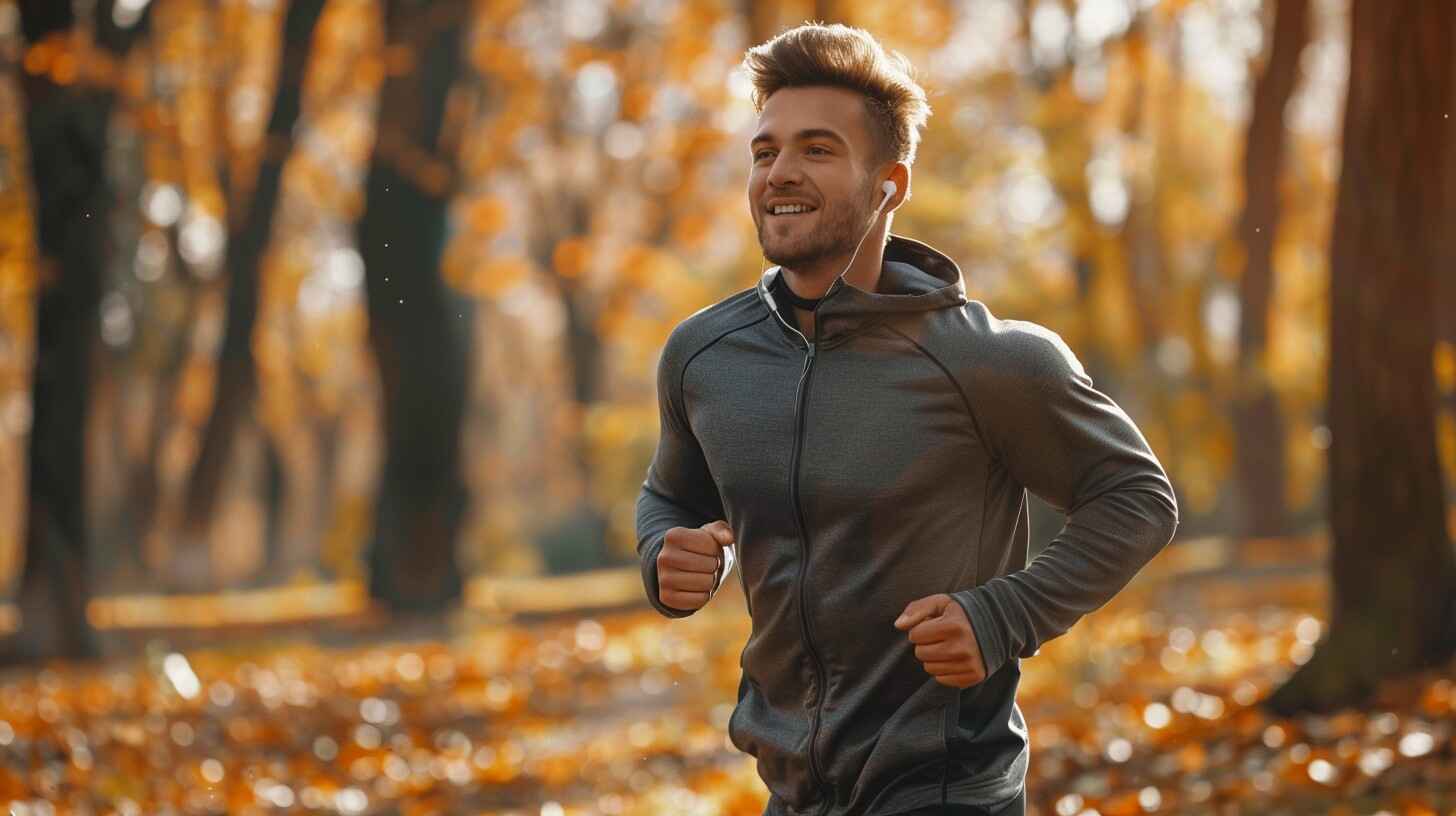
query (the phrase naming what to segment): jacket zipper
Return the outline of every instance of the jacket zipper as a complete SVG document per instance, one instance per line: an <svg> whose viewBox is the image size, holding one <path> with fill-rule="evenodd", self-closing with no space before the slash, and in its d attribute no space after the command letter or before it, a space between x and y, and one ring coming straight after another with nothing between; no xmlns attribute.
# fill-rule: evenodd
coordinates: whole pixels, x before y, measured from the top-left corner
<svg viewBox="0 0 1456 816"><path fill-rule="evenodd" d="M799 579L799 595L801 620L806 646L814 662L818 684L808 747L808 756L810 769L816 783L821 789L826 786L816 760L815 750L820 719L820 713L825 695L826 678L822 662L814 646L809 626L805 596L806 579L809 561L807 526L804 520L798 492L800 456L805 418L805 406L808 385L815 356L816 343L809 343L797 401L796 441L791 469L791 495L801 539L802 564Z"/></svg>
<svg viewBox="0 0 1456 816"><path fill-rule="evenodd" d="M802 332L784 319L769 295L769 305L776 318L804 342L807 353L796 396L795 443L791 464L791 497L801 541L802 565L799 578L799 594L801 625L806 646L814 663L818 686L808 745L808 756L810 772L814 782L824 792L828 788L818 767L815 751L822 707L826 692L827 681L822 661L813 645L809 627L804 591L809 560L807 529L798 495L800 453L802 448L808 383L812 373L820 327L820 321L816 314L814 334L814 342L810 342ZM823 297L828 297L840 285L840 279L835 279ZM821 814L828 810L832 802L826 792Z"/></svg>
<svg viewBox="0 0 1456 816"><path fill-rule="evenodd" d="M817 763L815 752L820 713L825 695L826 679L822 661L813 645L809 627L804 591L809 560L808 551L807 526L804 520L798 494L800 453L802 448L807 390L817 346L819 321L815 321L815 342L810 342L803 333L786 321L773 309L780 321L804 341L807 353L796 396L795 443L791 465L791 498L800 535L802 564L799 579L799 594L801 625L806 646L814 663L818 685L816 701L812 717L808 751L809 768L814 781L821 791L827 787ZM825 805L829 804L827 795Z"/></svg>

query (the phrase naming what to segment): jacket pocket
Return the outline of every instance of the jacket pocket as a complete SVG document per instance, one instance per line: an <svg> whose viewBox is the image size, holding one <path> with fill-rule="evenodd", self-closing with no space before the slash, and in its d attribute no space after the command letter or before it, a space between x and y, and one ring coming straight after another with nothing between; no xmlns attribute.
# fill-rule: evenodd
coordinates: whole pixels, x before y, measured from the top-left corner
<svg viewBox="0 0 1456 816"><path fill-rule="evenodd" d="M808 808L820 800L808 763L807 745L810 724L805 711L774 707L756 683L745 674L740 681L739 702L729 720L728 729L730 742L740 751L755 758L758 774L771 793L787 805L796 808Z"/></svg>
<svg viewBox="0 0 1456 816"><path fill-rule="evenodd" d="M746 707L746 699L751 682L748 678L746 673L742 673L740 680L736 703L727 725L727 730L730 741L737 749L749 755L754 755L748 746L740 742L741 737L735 727L736 723Z"/></svg>
<svg viewBox="0 0 1456 816"><path fill-rule="evenodd" d="M868 752L858 773L848 777L855 782L849 792L849 801L874 812L878 801L906 788L919 787L931 782L939 784L947 757L947 739L946 726L948 701L955 690L930 678L884 722Z"/></svg>
<svg viewBox="0 0 1456 816"><path fill-rule="evenodd" d="M1029 742L1026 726L1015 700L1020 677L1018 661L1014 658L980 684L961 690L956 705L956 717L948 721L947 748L952 762L951 777L963 780L977 779L993 785L1005 775L1018 756L1027 750Z"/></svg>

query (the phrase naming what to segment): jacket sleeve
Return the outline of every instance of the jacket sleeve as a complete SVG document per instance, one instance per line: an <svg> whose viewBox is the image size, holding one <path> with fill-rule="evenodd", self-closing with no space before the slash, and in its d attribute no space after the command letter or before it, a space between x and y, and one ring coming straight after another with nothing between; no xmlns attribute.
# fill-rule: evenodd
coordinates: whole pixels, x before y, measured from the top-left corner
<svg viewBox="0 0 1456 816"><path fill-rule="evenodd" d="M687 617L697 610L681 610L662 604L658 589L657 558L662 548L667 530L677 526L694 528L725 517L720 497L701 448L689 425L682 401L683 339L680 326L669 337L658 362L657 375L657 394L660 418L659 440L636 503L637 547L646 594L653 607L669 618ZM714 596L733 567L732 550L720 550L719 568L712 592Z"/></svg>
<svg viewBox="0 0 1456 816"><path fill-rule="evenodd" d="M1161 465L1128 415L1108 397L1096 389L1075 355L1055 332L1031 322L1002 320L1000 354L970 386L974 420L985 444L1014 480L1066 514L1066 522L1054 540L1023 569L994 578L976 587L952 593L969 617L990 676L1013 656L1032 657L1043 643L1069 630L1081 617L1106 603L1171 540L1179 521L1176 497Z"/></svg>

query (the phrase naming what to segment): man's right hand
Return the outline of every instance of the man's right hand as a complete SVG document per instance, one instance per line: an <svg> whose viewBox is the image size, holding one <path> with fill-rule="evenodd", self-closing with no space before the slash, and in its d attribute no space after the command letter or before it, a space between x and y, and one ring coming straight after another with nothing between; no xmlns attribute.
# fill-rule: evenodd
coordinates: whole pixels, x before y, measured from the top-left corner
<svg viewBox="0 0 1456 816"><path fill-rule="evenodd" d="M715 586L715 577L723 558L721 550L733 543L733 532L725 521L717 520L696 528L673 527L666 532L664 544L657 557L657 566L659 597L663 605L680 610L697 610L706 604Z"/></svg>

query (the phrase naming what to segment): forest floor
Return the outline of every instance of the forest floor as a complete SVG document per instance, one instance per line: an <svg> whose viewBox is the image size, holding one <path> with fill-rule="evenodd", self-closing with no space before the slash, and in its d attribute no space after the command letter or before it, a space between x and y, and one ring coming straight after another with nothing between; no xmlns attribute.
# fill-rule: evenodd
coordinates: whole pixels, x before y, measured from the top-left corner
<svg viewBox="0 0 1456 816"><path fill-rule="evenodd" d="M749 624L737 581L728 581L719 597L691 618L669 621L644 606L502 619L465 612L437 621L312 626L249 634L149 633L137 654L84 665L58 663L0 674L0 804L17 813L188 813L493 814L497 816L714 816L760 816L768 797L752 763L726 739ZM1452 816L1456 807L1456 665L1386 684L1367 707L1284 719L1263 713L1256 703L1311 654L1322 635L1325 588L1322 541L1311 538L1273 542L1190 541L1165 549L1116 599L1025 660L1018 698L1032 738L1027 813L1042 816L1130 816L1134 814L1388 814L1392 816Z"/></svg>

